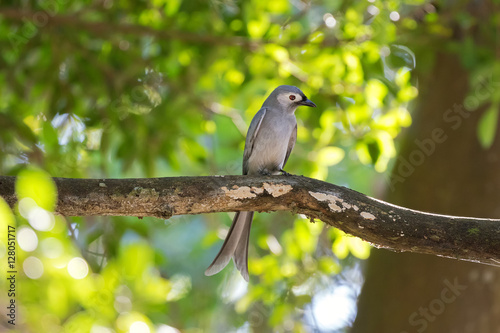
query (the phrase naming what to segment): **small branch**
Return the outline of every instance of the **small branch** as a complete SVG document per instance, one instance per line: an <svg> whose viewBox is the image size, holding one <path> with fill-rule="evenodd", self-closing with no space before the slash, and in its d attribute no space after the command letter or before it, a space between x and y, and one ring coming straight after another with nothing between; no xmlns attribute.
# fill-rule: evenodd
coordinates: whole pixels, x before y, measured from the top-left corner
<svg viewBox="0 0 500 333"><path fill-rule="evenodd" d="M32 10L0 7L0 17L14 21L24 23L27 21L35 21L41 14L45 13L46 23L37 27L41 29L52 27L65 28L80 31L85 31L91 34L101 37L119 34L142 36L153 36L165 40L179 40L185 42L214 45L241 46L251 49L267 44L277 44L285 46L301 46L309 43L307 38L291 41L284 43L279 40L252 39L240 36L207 34L201 34L183 31L168 29L159 30L143 25L124 23L115 24L107 21L86 21L81 19L78 14L68 15L49 13L42 10L36 11ZM327 47L338 46L339 41L336 39L326 39L318 46Z"/></svg>
<svg viewBox="0 0 500 333"><path fill-rule="evenodd" d="M214 176L210 177L187 177L132 179L80 179L54 178L58 191L56 213L68 216L115 215L144 217L149 216L166 219L176 215L240 211L289 211L319 219L328 224L367 241L378 247L400 252L406 251L429 254L495 265L500 265L500 220L459 217L426 213L397 206L372 198L352 190L324 182L300 176ZM0 176L0 194L12 208L17 202L14 189L15 177Z"/></svg>

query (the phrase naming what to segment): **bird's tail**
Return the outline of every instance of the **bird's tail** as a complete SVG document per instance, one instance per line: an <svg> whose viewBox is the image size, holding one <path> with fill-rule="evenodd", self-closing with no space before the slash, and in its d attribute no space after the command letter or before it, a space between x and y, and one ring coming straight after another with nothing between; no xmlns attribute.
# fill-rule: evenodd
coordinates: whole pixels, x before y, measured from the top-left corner
<svg viewBox="0 0 500 333"><path fill-rule="evenodd" d="M237 212L227 235L221 249L211 264L205 272L205 276L213 275L221 271L229 262L232 256L236 266L245 280L249 281L248 266L248 247L251 225L253 218L254 212Z"/></svg>

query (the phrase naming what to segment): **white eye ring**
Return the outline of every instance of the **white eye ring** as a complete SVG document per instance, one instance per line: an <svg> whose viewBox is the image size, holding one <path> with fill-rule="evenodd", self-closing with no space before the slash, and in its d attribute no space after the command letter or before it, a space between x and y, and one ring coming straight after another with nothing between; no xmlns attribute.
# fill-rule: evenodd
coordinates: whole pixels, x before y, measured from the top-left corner
<svg viewBox="0 0 500 333"><path fill-rule="evenodd" d="M294 101L296 98L296 96L294 95L290 95L289 98L290 100Z"/></svg>

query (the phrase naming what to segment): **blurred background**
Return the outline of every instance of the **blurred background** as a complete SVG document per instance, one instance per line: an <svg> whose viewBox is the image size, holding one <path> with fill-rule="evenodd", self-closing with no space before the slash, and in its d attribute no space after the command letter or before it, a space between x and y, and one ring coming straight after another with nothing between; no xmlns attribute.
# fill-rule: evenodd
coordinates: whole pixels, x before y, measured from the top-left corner
<svg viewBox="0 0 500 333"><path fill-rule="evenodd" d="M163 333L186 332L497 332L500 328L500 277L498 268L436 257L376 250L361 240L290 213L257 214L252 229L249 258L250 284L245 282L231 264L217 276L207 277L202 274L218 251L230 224L232 213L174 217L168 220L117 217L64 217L52 215L57 194L49 177L104 178L188 176L240 174L246 127L267 96L278 84L298 85L319 107L297 109L298 141L286 168L287 172L332 182L405 207L445 214L500 218L500 138L498 134L500 95L500 1L365 0L361 1L302 0L149 0L19 1L1 0L0 9L0 174L19 176L16 189L20 202L14 213L0 200L0 234L1 288L7 290L7 224L17 225L17 315L15 328L3 319L1 329L22 332ZM11 300L2 290L0 306L4 310Z"/></svg>

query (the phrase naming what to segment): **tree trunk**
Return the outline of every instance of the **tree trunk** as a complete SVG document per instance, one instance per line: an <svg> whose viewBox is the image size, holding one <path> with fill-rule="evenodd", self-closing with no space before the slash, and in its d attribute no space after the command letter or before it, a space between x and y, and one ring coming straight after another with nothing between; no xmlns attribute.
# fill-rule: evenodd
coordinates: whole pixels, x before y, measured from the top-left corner
<svg viewBox="0 0 500 333"><path fill-rule="evenodd" d="M497 133L493 146L486 150L481 147L477 138L478 119L486 111L484 107L472 112L467 111L462 103L469 90L469 74L461 65L456 55L438 54L433 71L419 77L420 94L413 124L407 135L394 169L386 197L389 202L415 209L444 214L495 218L500 216L500 137ZM352 332L356 333L383 332L458 332L500 332L500 270L495 267L418 254L400 254L382 250L373 250L366 268L366 281L359 300L358 314ZM474 93L474 97L484 101L492 88L485 87ZM438 133L442 137L441 141L433 139Z"/></svg>

